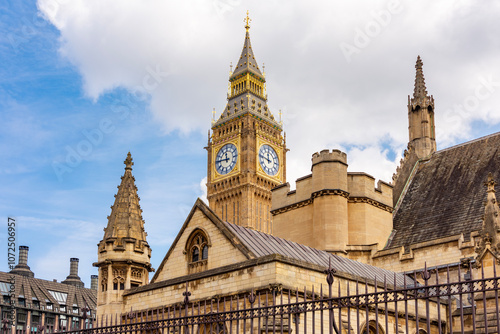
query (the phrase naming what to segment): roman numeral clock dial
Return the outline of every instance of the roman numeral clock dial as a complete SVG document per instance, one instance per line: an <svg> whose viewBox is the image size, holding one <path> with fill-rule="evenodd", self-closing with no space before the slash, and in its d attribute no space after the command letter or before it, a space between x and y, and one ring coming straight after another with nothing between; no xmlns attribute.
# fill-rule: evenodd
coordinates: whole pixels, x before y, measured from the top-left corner
<svg viewBox="0 0 500 334"><path fill-rule="evenodd" d="M267 145L262 145L259 150L259 159L260 165L266 174L270 176L274 176L278 173L279 169L279 161L278 156L275 150L271 146Z"/></svg>
<svg viewBox="0 0 500 334"><path fill-rule="evenodd" d="M218 152L216 156L215 162L216 170L220 175L225 175L232 171L235 166L237 161L238 153L237 149L235 145L230 143L223 146Z"/></svg>

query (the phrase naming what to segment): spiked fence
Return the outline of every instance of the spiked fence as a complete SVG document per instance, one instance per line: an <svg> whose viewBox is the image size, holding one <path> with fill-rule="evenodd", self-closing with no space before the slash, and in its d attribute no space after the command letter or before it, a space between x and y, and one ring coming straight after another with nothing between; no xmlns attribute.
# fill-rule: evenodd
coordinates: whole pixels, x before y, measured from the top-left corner
<svg viewBox="0 0 500 334"><path fill-rule="evenodd" d="M493 277L485 277L483 270L480 278L473 278L469 272L463 280L460 265L452 270L458 278L454 281L450 278L450 267L406 274L403 285L397 285L396 276L373 282L340 281L334 282L335 271L330 268L326 271L327 292L321 286L315 290L297 289L293 290L274 285L267 289L224 297L215 296L208 300L190 302L192 296L187 283L183 302L159 308L141 311L134 311L118 316L105 316L84 326L59 333L104 334L182 334L298 333L375 334L495 334L500 327L499 320L498 291L500 280L493 266ZM4 334L10 331L4 327Z"/></svg>

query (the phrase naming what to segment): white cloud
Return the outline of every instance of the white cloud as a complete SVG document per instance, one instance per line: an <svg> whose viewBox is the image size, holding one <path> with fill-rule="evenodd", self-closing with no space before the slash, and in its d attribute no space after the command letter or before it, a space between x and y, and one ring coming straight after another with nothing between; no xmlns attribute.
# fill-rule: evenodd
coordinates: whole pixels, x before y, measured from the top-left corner
<svg viewBox="0 0 500 334"><path fill-rule="evenodd" d="M202 194L201 196L200 194L200 199L204 201L207 205L208 204L207 193L207 187L206 185L207 181L207 177L204 177L200 182L200 190Z"/></svg>
<svg viewBox="0 0 500 334"><path fill-rule="evenodd" d="M61 32L61 54L76 65L83 77L85 93L93 99L117 87L124 87L133 91L151 80L151 68L165 73L153 89L145 89L150 95L151 110L167 132L179 128L182 132L205 131L209 127L212 106L220 112L224 106L228 64L237 60L243 40L243 18L246 8L250 9L252 20L251 36L257 61L266 65L271 110L276 114L283 108L290 152L288 163L289 181L308 172L311 153L322 149L355 145L366 149L348 151L352 167L389 181L394 169L394 162L388 159L385 152L387 147L379 144L389 134L393 146L405 147L407 139L406 97L413 92L414 65L417 54L422 55L428 91L436 100L438 147L447 146L470 136L470 124L475 120L499 123L500 117L495 108L500 102L499 87L472 112L451 119L445 112L473 93L479 77L491 76L495 82L500 80L497 63L500 53L497 35L500 4L488 0L488 5L478 6L472 1L376 1L348 2L314 1L307 2L291 1L285 6L279 1L197 1L81 0L70 1L38 0L39 9ZM348 63L340 48L341 43L355 44L361 30L368 38ZM228 5L222 8L214 5L221 3Z"/></svg>

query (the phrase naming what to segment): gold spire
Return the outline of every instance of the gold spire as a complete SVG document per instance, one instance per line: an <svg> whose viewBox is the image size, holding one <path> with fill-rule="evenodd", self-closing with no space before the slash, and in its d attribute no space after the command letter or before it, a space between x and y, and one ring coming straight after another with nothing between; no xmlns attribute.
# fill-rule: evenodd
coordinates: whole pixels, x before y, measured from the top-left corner
<svg viewBox="0 0 500 334"><path fill-rule="evenodd" d="M245 19L244 20L246 24L245 27L247 32L248 32L250 28L250 24L251 20L249 17L249 12L247 9L247 15Z"/></svg>

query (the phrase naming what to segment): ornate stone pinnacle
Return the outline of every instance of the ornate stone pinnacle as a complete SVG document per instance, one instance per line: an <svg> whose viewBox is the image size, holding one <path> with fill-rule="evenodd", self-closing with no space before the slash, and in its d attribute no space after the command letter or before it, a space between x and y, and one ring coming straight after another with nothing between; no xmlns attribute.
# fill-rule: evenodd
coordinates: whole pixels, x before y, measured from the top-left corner
<svg viewBox="0 0 500 334"><path fill-rule="evenodd" d="M415 67L416 69L416 74L413 98L422 98L427 96L426 86L425 85L425 81L422 68L423 67L423 63L420 57L418 55L417 60Z"/></svg>
<svg viewBox="0 0 500 334"><path fill-rule="evenodd" d="M495 192L495 187L497 184L494 179L492 174L491 171L488 175L487 180L484 184L487 186L487 192Z"/></svg>
<svg viewBox="0 0 500 334"><path fill-rule="evenodd" d="M498 230L500 226L500 209L496 200L495 189L496 183L493 177L492 173L488 173L487 182L483 183L487 186L487 198L485 204L485 212L483 218L482 228L480 231L481 240L479 245L476 250L478 256L477 261L482 261L481 257L485 249L489 247L495 256L499 256L498 248L500 241L498 233Z"/></svg>
<svg viewBox="0 0 500 334"><path fill-rule="evenodd" d="M131 154L132 153L128 152L127 157L124 162L125 166L126 165L125 169L128 170L132 170L132 167L134 164L132 160Z"/></svg>

